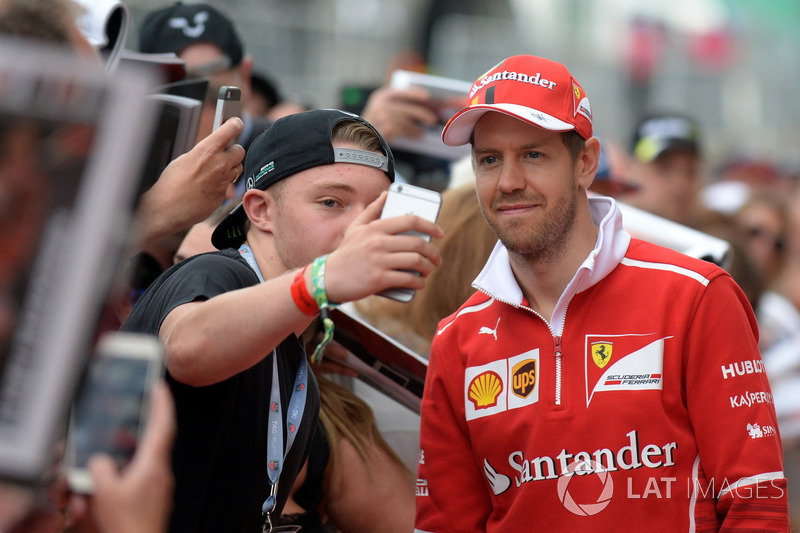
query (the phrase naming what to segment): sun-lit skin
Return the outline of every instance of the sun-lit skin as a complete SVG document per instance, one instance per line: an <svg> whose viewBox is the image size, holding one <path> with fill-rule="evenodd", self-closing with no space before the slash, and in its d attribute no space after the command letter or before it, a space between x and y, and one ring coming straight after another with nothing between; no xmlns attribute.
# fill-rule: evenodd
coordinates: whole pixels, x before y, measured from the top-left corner
<svg viewBox="0 0 800 533"><path fill-rule="evenodd" d="M473 157L479 199L487 221L510 251L542 261L551 256L560 256L574 233L578 214L579 191L591 183L591 176L578 176L575 165L559 133L547 131L499 113L488 113L476 124Z"/></svg>
<svg viewBox="0 0 800 533"><path fill-rule="evenodd" d="M574 161L559 132L545 130L501 113L488 112L476 123L473 138L473 159L479 203L487 221L509 250L512 267L528 300L534 305L534 293L544 300L544 294L560 295L570 278L594 247L598 230L591 218L586 192L596 172L599 144L596 138L588 139L582 153ZM545 314L551 306L542 304Z"/></svg>
<svg viewBox="0 0 800 533"><path fill-rule="evenodd" d="M248 238L272 239L276 256L267 258L268 268L278 273L310 263L315 258L335 250L342 241L346 229L390 184L386 174L380 169L359 164L345 163L336 163L314 167L302 171L264 191L253 189L247 195L262 195L266 200L266 213L259 217L262 232L248 232ZM358 148L355 144L338 142L335 147ZM249 201L246 195L244 204L250 213ZM282 200L283 196L291 201Z"/></svg>

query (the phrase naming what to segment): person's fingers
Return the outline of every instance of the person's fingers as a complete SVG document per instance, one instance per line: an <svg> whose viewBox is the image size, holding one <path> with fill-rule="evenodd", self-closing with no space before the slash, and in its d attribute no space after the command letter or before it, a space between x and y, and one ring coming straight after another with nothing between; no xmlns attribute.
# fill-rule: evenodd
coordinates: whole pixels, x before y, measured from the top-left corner
<svg viewBox="0 0 800 533"><path fill-rule="evenodd" d="M431 96L425 89L418 87L411 87L400 89L389 86L385 86L372 93L365 106L362 116L388 139L399 134L417 136L420 132L420 125L431 125L438 122L438 117L432 107Z"/></svg>
<svg viewBox="0 0 800 533"><path fill-rule="evenodd" d="M431 95L429 91L421 87L413 86L402 88L398 88L390 86L386 86L374 92L374 98L370 98L374 103L383 105L388 102L394 100L403 100L420 104L430 104L431 100Z"/></svg>
<svg viewBox="0 0 800 533"><path fill-rule="evenodd" d="M225 149L224 152L229 158L232 163L230 166L238 165L242 163L245 155L245 151L243 147L239 144L232 144Z"/></svg>
<svg viewBox="0 0 800 533"><path fill-rule="evenodd" d="M0 527L9 528L19 521L35 508L35 501L34 493L29 489L14 485L0 482Z"/></svg>
<svg viewBox="0 0 800 533"><path fill-rule="evenodd" d="M431 101L431 94L426 88L415 86L411 86L406 88L397 90L394 94L394 96L407 100L411 100L420 103L429 104Z"/></svg>
<svg viewBox="0 0 800 533"><path fill-rule="evenodd" d="M437 114L433 109L426 105L411 101L399 100L395 102L396 109L395 114L404 122L420 125L432 126L438 122L439 118Z"/></svg>
<svg viewBox="0 0 800 533"><path fill-rule="evenodd" d="M398 235L408 232L414 232L429 235L434 239L438 239L444 237L444 230L437 224L416 215L402 215L385 218L380 221L381 229L387 233L394 235Z"/></svg>
<svg viewBox="0 0 800 533"><path fill-rule="evenodd" d="M97 492L103 492L105 487L114 482L119 476L116 464L112 458L105 454L95 454L90 459L88 465L91 475L94 491Z"/></svg>
<svg viewBox="0 0 800 533"><path fill-rule="evenodd" d="M69 514L73 521L76 522L82 521L89 515L89 505L87 496L79 494L70 494L69 502L65 507L69 509Z"/></svg>
<svg viewBox="0 0 800 533"><path fill-rule="evenodd" d="M64 473L59 472L55 480L52 482L47 491L48 497L57 508L62 508L68 505L72 494L70 490L67 478Z"/></svg>
<svg viewBox="0 0 800 533"><path fill-rule="evenodd" d="M240 164L238 164L233 167L232 171L233 173L233 177L231 181L232 184L235 184L238 180L243 170L243 166Z"/></svg>
<svg viewBox="0 0 800 533"><path fill-rule="evenodd" d="M394 270L404 272L412 273L416 276L420 276L424 278L430 275L439 262L438 255L434 254L427 255L421 252L399 252L392 255Z"/></svg>
<svg viewBox="0 0 800 533"><path fill-rule="evenodd" d="M389 192L385 191L378 196L378 198L368 205L362 213L353 221L352 225L364 225L379 218L388 193Z"/></svg>
<svg viewBox="0 0 800 533"><path fill-rule="evenodd" d="M217 129L201 140L196 144L195 149L203 151L214 152L222 152L228 147L233 144L244 128L243 121L237 117L233 117L225 122Z"/></svg>

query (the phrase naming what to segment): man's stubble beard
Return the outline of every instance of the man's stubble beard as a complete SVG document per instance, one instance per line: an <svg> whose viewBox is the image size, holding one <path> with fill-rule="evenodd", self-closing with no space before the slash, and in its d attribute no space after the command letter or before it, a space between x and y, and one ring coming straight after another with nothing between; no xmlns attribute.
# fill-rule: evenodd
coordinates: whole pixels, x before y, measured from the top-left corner
<svg viewBox="0 0 800 533"><path fill-rule="evenodd" d="M558 199L555 203L555 209L547 213L543 221L536 226L519 221L515 221L501 226L488 217L485 208L481 206L484 217L491 228L510 253L533 259L538 263L547 262L563 255L566 250L575 221L577 210L578 195L574 188L563 197ZM504 195L496 199L513 200L516 195Z"/></svg>

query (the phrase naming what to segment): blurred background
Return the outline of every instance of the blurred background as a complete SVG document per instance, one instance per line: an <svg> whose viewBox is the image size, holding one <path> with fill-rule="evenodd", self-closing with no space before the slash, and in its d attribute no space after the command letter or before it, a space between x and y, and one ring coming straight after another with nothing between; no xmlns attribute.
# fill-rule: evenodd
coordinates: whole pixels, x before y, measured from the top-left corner
<svg viewBox="0 0 800 533"><path fill-rule="evenodd" d="M800 59L800 2L794 0L507 0L212 0L208 1L233 18L257 70L269 76L286 96L315 107L339 107L358 96L358 90L384 84L395 67L414 69L471 82L506 56L522 53L539 55L565 63L588 93L594 111L596 135L627 145L637 118L648 110L685 112L699 121L709 166L732 157L767 158L794 173L800 162L797 146L800 141L800 100L797 96ZM164 0L128 0L132 24L126 48L138 50L138 31L145 12L164 6Z"/></svg>

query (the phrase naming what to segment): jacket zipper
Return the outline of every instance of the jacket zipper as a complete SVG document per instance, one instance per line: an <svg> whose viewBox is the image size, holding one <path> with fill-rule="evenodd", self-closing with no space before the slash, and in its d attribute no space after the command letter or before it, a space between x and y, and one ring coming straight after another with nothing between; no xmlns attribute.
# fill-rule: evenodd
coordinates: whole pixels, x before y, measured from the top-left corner
<svg viewBox="0 0 800 533"><path fill-rule="evenodd" d="M561 345L562 335L556 335L552 328L551 324L539 313L532 308L497 298L480 288L476 287L477 290L485 294L489 297L499 302L504 303L513 307L527 310L541 319L546 325L553 336L555 348L554 347L555 365L555 387L554 404L559 407L562 402L562 356L563 354ZM567 304L562 315L566 315Z"/></svg>
<svg viewBox="0 0 800 533"><path fill-rule="evenodd" d="M555 406L561 406L562 370L562 359L561 336L554 336L555 349L554 351L555 359Z"/></svg>

